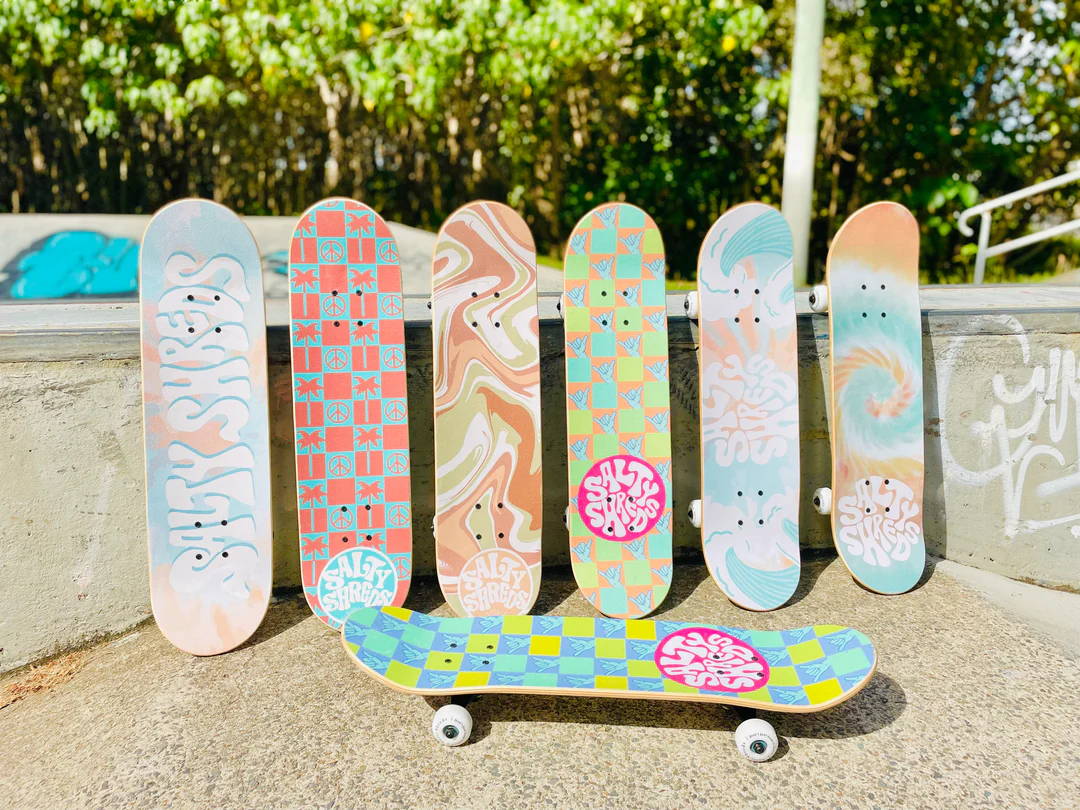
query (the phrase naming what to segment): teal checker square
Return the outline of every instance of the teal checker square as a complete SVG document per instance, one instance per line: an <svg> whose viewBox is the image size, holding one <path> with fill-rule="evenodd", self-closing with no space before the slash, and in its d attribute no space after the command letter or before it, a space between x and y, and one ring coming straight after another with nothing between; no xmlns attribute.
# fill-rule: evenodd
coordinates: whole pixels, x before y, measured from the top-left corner
<svg viewBox="0 0 1080 810"><path fill-rule="evenodd" d="M601 333L592 333L590 340L590 345L592 357L595 358L614 357L616 353L616 341L614 332L605 332Z"/></svg>
<svg viewBox="0 0 1080 810"><path fill-rule="evenodd" d="M616 276L619 278L637 278L641 276L642 266L642 261L640 253L631 253L629 254L622 254L617 257L616 264Z"/></svg>
<svg viewBox="0 0 1080 810"><path fill-rule="evenodd" d="M568 380L572 383L589 383L592 379L592 371L593 365L591 359L587 357L580 358L566 358L567 376Z"/></svg>
<svg viewBox="0 0 1080 810"><path fill-rule="evenodd" d="M618 406L617 393L617 383L613 382L597 382L592 384L592 408L595 410L613 410Z"/></svg>
<svg viewBox="0 0 1080 810"><path fill-rule="evenodd" d="M591 231L590 242L588 250L595 262L596 254L613 254L616 252L617 238L617 230L614 228L596 228Z"/></svg>

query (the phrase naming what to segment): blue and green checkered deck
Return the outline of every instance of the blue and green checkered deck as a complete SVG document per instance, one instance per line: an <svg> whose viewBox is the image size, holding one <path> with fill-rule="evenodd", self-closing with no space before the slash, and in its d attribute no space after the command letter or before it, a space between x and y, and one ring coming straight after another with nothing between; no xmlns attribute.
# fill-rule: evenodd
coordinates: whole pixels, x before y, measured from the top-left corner
<svg viewBox="0 0 1080 810"><path fill-rule="evenodd" d="M826 624L772 632L705 624L668 621L559 616L437 617L397 607L364 608L351 614L343 626L343 642L350 655L376 678L402 690L423 694L505 692L654 697L658 699L705 700L787 712L815 711L839 703L859 690L870 678L876 666L876 651L867 637L854 629ZM739 693L692 688L662 676L653 660L658 642L671 633L687 627L703 627L718 630L756 647L770 665L769 681L756 691Z"/></svg>

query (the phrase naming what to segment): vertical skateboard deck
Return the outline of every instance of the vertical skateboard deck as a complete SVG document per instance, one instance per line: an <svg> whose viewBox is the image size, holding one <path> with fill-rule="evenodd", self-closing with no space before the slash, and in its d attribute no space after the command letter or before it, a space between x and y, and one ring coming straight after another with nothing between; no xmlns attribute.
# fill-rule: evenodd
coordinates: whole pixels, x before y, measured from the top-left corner
<svg viewBox="0 0 1080 810"><path fill-rule="evenodd" d="M332 198L316 203L299 218L291 239L289 266L294 415L301 577L308 605L323 621L336 629L353 609L403 603L411 580L411 505L402 283L396 243L385 221L369 207L352 199Z"/></svg>
<svg viewBox="0 0 1080 810"><path fill-rule="evenodd" d="M827 259L826 271L831 353L832 491L818 496L830 502L835 546L854 578L868 589L885 594L905 593L917 584L924 570L923 503L924 465L923 422L922 337L918 283L919 236L917 222L908 210L893 202L872 203L851 215L834 237ZM822 294L815 288L815 302Z"/></svg>
<svg viewBox="0 0 1080 810"><path fill-rule="evenodd" d="M670 419L664 249L657 225L640 209L624 203L607 203L596 208L580 220L570 237L564 264L564 293L561 303L565 331L566 355L569 506L567 517L573 573L584 595L599 612L612 617L635 618L654 612L666 596L672 576Z"/></svg>
<svg viewBox="0 0 1080 810"><path fill-rule="evenodd" d="M209 200L183 199L158 210L146 228L139 255L142 371L150 586L153 614L161 631L176 647L198 656L229 651L246 641L260 624L270 600L272 546L267 399L266 333L259 253L249 230L233 212Z"/></svg>
<svg viewBox="0 0 1080 810"><path fill-rule="evenodd" d="M460 616L528 613L537 597L541 574L542 474L541 466L539 332L535 246L528 228L520 216L505 204L476 201L456 210L440 229L434 253L432 302L436 504L434 526L439 584L452 610Z"/></svg>
<svg viewBox="0 0 1080 810"><path fill-rule="evenodd" d="M700 322L699 370L702 467L700 506L691 505L691 520L701 527L704 555L712 577L732 602L749 610L773 610L788 601L799 583L799 426L795 305L792 266L792 239L788 223L778 211L758 202L735 206L716 221L704 239L698 260L698 294L688 296L688 312Z"/></svg>

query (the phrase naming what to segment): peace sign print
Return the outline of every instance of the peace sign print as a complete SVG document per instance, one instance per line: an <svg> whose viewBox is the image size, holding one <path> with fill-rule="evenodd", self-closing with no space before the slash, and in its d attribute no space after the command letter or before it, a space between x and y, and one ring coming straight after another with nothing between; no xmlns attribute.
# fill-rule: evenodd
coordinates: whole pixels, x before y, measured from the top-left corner
<svg viewBox="0 0 1080 810"><path fill-rule="evenodd" d="M410 521L410 511L408 506L404 504L394 504L389 507L387 511L387 518L390 525L396 527L404 527L408 525Z"/></svg>
<svg viewBox="0 0 1080 810"><path fill-rule="evenodd" d="M401 296L394 294L380 296L380 310L383 316L390 317L395 317L401 315L403 306Z"/></svg>
<svg viewBox="0 0 1080 810"><path fill-rule="evenodd" d="M328 315L335 317L342 317L346 312L346 304L345 297L339 295L325 298L322 305L323 311Z"/></svg>
<svg viewBox="0 0 1080 810"><path fill-rule="evenodd" d="M403 368L405 363L404 351L399 347L388 347L383 350L382 357L382 364L385 369L396 370Z"/></svg>
<svg viewBox="0 0 1080 810"><path fill-rule="evenodd" d="M352 516L346 507L336 507L330 512L329 522L332 527L339 530L345 530L352 527Z"/></svg>
<svg viewBox="0 0 1080 810"><path fill-rule="evenodd" d="M346 454L330 455L327 464L327 469L330 474L336 477L346 477L352 474L353 467L351 458Z"/></svg>
<svg viewBox="0 0 1080 810"><path fill-rule="evenodd" d="M349 359L347 351L340 347L325 349L323 359L324 367L330 370L337 371L345 369L348 365Z"/></svg>
<svg viewBox="0 0 1080 810"><path fill-rule="evenodd" d="M399 399L389 400L384 402L384 418L386 422L399 423L405 420L407 411L405 402Z"/></svg>
<svg viewBox="0 0 1080 810"><path fill-rule="evenodd" d="M395 452L389 454L386 458L384 464L386 470L390 473L396 475L404 474L408 469L408 457L403 453Z"/></svg>
<svg viewBox="0 0 1080 810"><path fill-rule="evenodd" d="M333 401L327 405L324 410L326 421L333 424L344 424L348 422L351 416L350 406L346 402L338 401Z"/></svg>
<svg viewBox="0 0 1080 810"><path fill-rule="evenodd" d="M344 242L339 239L327 239L323 238L320 242L318 250L320 261L326 263L340 263L346 255Z"/></svg>
<svg viewBox="0 0 1080 810"><path fill-rule="evenodd" d="M378 239L376 245L376 250L377 258L380 263L398 263L398 256L395 239L391 238L388 239Z"/></svg>

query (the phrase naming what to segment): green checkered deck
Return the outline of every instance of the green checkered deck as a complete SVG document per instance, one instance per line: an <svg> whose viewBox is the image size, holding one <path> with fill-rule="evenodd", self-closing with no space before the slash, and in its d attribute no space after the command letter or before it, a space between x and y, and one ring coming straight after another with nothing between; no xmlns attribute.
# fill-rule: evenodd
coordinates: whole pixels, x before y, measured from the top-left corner
<svg viewBox="0 0 1080 810"><path fill-rule="evenodd" d="M664 698L712 700L780 711L810 711L836 704L860 689L872 675L877 661L874 647L865 635L849 627L822 625L776 631L759 631L698 623L582 617L528 616L441 618L397 607L359 609L348 617L342 629L345 648L363 668L391 685L420 694L494 692L612 694L638 693ZM662 676L654 660L658 644L671 633L691 627L715 629L750 645L769 663L769 680L752 692L731 692L693 688Z"/></svg>

